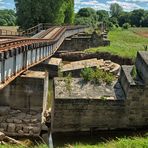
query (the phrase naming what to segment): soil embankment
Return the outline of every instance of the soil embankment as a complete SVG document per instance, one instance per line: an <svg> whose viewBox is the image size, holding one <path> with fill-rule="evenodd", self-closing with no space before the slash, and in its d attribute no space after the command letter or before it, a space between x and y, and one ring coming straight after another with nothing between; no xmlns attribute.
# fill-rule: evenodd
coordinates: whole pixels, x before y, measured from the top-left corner
<svg viewBox="0 0 148 148"><path fill-rule="evenodd" d="M105 52L88 53L84 52L59 52L61 51L57 52L54 56L54 57L61 58L62 58L63 61L76 61L88 59L94 58L107 60L111 60L111 61L119 64L120 65L133 65L133 63L134 63L132 59L128 58L121 57L117 55L112 55L111 53Z"/></svg>

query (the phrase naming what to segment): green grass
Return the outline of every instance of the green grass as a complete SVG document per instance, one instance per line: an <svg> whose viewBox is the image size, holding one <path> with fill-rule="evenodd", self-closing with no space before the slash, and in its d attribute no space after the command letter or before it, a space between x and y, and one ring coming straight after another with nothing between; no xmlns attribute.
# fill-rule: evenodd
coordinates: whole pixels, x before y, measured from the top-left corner
<svg viewBox="0 0 148 148"><path fill-rule="evenodd" d="M26 148L26 147L14 145L0 145L0 148ZM41 145L30 147L30 146L27 148L48 148L48 145L42 144Z"/></svg>
<svg viewBox="0 0 148 148"><path fill-rule="evenodd" d="M72 145L68 145L64 147L67 148L148 148L148 137L143 138L135 137L133 138L123 138L115 140L109 141L105 143L96 144L94 145L87 144L77 143Z"/></svg>
<svg viewBox="0 0 148 148"><path fill-rule="evenodd" d="M148 148L148 138L147 136L145 137L141 137L125 138L118 138L115 140L108 141L104 142L100 142L93 144L88 143L90 142L86 143L88 142L79 143L67 144L65 146L59 147L55 147L58 148ZM21 146L7 145L0 145L0 148L25 148ZM48 148L48 146L44 144L40 144L42 145L38 145L33 147L28 147L31 148Z"/></svg>
<svg viewBox="0 0 148 148"><path fill-rule="evenodd" d="M132 58L134 59L138 50L144 50L144 45L148 45L148 38L141 36L134 32L140 32L147 31L148 33L148 28L138 28L140 29L135 28L131 28L128 30L124 30L120 28L121 29L116 29L109 32L109 35L108 35L111 42L111 44L110 46L87 49L86 52L109 52L115 55L119 55L119 56Z"/></svg>
<svg viewBox="0 0 148 148"><path fill-rule="evenodd" d="M47 108L51 108L51 104L53 97L53 80L50 79L49 81L49 85L47 86L49 86L48 91L48 97L47 104Z"/></svg>

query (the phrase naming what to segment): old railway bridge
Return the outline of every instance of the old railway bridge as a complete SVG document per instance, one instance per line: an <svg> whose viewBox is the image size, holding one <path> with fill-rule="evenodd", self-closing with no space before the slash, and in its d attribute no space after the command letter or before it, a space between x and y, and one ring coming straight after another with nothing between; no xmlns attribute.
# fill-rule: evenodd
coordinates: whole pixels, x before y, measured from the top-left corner
<svg viewBox="0 0 148 148"><path fill-rule="evenodd" d="M0 89L1 89L8 85L8 84L22 73L24 72L29 68L40 63L41 62L51 57L57 50L64 40L66 38L72 36L81 32L84 32L85 28L84 26L51 26L48 24L40 24L27 30L23 32L16 32L5 30L0 30Z"/></svg>

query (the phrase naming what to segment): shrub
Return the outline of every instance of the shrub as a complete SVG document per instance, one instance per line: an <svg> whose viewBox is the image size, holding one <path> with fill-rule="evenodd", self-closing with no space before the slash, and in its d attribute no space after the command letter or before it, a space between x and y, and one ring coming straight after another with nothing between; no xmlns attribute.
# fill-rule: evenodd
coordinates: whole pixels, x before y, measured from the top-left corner
<svg viewBox="0 0 148 148"><path fill-rule="evenodd" d="M131 27L132 26L128 23L124 23L122 26L123 29L127 29Z"/></svg>
<svg viewBox="0 0 148 148"><path fill-rule="evenodd" d="M112 83L115 78L115 76L113 74L105 72L102 70L98 69L98 68L94 70L91 68L86 68L82 70L80 76L85 80L83 81L89 82L87 81L91 81L95 83L99 83L98 84L102 82L107 82L105 83L110 85Z"/></svg>
<svg viewBox="0 0 148 148"><path fill-rule="evenodd" d="M108 84L110 85L113 81L115 78L113 75L113 74L105 72L105 74L104 81Z"/></svg>
<svg viewBox="0 0 148 148"><path fill-rule="evenodd" d="M131 72L131 75L133 79L136 79L137 73L136 67L134 65L133 68Z"/></svg>
<svg viewBox="0 0 148 148"><path fill-rule="evenodd" d="M85 69L81 70L80 76L85 80L83 81L87 81L85 82L90 81L93 79L94 71L92 68L83 68Z"/></svg>
<svg viewBox="0 0 148 148"><path fill-rule="evenodd" d="M63 72L61 71L61 67L59 67L58 70L58 77L63 77Z"/></svg>
<svg viewBox="0 0 148 148"><path fill-rule="evenodd" d="M145 51L148 51L148 46L147 45L143 45Z"/></svg>

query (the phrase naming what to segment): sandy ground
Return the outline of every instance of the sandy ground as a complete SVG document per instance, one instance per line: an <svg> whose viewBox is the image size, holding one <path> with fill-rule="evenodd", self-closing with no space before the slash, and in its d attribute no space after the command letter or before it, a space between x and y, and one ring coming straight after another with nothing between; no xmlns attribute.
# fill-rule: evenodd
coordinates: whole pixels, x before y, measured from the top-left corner
<svg viewBox="0 0 148 148"><path fill-rule="evenodd" d="M136 32L136 34L137 34L144 37L148 38L148 31L146 32Z"/></svg>

